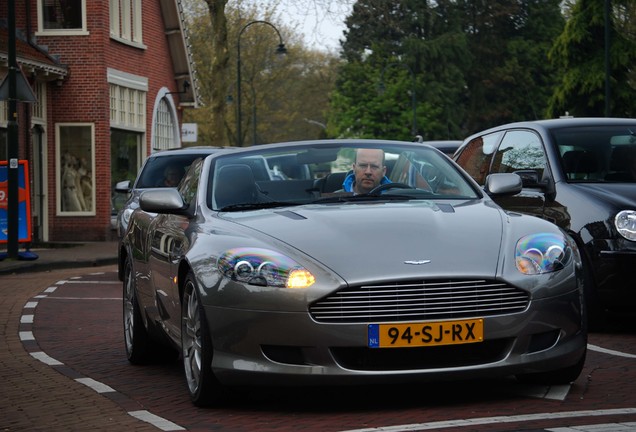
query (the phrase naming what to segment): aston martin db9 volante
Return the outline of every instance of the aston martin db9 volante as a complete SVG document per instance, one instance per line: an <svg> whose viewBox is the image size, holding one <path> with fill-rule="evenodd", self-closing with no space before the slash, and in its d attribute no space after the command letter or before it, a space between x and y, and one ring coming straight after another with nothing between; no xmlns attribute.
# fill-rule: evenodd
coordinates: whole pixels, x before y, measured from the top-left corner
<svg viewBox="0 0 636 432"><path fill-rule="evenodd" d="M483 189L443 153L427 144L376 140L326 140L271 144L217 152L193 162L178 188L143 190L122 241L124 336L127 358L133 364L147 363L166 345L180 352L190 397L198 407L221 402L233 386L263 384L328 385L391 383L470 378L508 377L550 383L569 383L579 376L586 357L587 331L581 259L575 243L560 227L539 218L503 211L490 197L519 193L522 179L515 173L490 175Z"/></svg>
<svg viewBox="0 0 636 432"><path fill-rule="evenodd" d="M457 162L482 186L488 174L497 173L518 173L523 179L523 191L515 196L494 197L495 201L505 209L533 215L549 220L566 230L578 244L586 271L589 327L600 329L617 317L625 316L633 320L636 301L636 288L633 269L636 264L636 119L606 118L564 118L506 124L470 136L454 156Z"/></svg>

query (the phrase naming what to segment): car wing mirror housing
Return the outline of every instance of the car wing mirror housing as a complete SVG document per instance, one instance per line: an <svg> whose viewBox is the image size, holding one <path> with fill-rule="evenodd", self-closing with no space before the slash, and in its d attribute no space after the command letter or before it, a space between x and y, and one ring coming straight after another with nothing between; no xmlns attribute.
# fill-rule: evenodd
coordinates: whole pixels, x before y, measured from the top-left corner
<svg viewBox="0 0 636 432"><path fill-rule="evenodd" d="M520 176L522 180L522 186L525 188L538 188L543 190L546 195L546 198L550 199L554 199L555 191L554 186L554 182L549 174L549 171L546 169L543 174L543 178L540 178L539 172L535 170L518 170L513 172Z"/></svg>
<svg viewBox="0 0 636 432"><path fill-rule="evenodd" d="M487 176L484 187L485 192L490 196L513 195L518 194L522 189L522 179L518 174L512 173L495 173Z"/></svg>
<svg viewBox="0 0 636 432"><path fill-rule="evenodd" d="M131 191L132 187L132 182L129 180L125 180L123 181L117 182L115 186L115 191L119 193L128 193Z"/></svg>
<svg viewBox="0 0 636 432"><path fill-rule="evenodd" d="M139 198L139 205L142 210L147 212L163 214L187 214L188 205L184 202L183 198L176 188L157 188L155 189L149 189L142 192Z"/></svg>

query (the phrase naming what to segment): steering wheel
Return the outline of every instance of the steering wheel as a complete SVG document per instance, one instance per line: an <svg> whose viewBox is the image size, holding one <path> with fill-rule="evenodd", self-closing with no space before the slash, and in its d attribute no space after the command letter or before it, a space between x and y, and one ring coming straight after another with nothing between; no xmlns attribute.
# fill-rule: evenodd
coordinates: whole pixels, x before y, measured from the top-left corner
<svg viewBox="0 0 636 432"><path fill-rule="evenodd" d="M428 166L426 171L422 173L422 176L426 181L432 192L436 192L442 182L442 176L440 170L436 167L432 166Z"/></svg>
<svg viewBox="0 0 636 432"><path fill-rule="evenodd" d="M369 191L368 194L369 195L377 194L383 191L396 188L405 189L416 189L416 188L407 184L403 183L395 182L391 182L393 183L388 183L382 184Z"/></svg>

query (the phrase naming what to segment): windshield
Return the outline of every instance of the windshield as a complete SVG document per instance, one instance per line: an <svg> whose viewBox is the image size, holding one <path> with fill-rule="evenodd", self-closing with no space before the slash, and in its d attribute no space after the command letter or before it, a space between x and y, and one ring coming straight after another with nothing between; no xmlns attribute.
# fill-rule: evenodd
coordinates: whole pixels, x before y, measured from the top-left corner
<svg viewBox="0 0 636 432"><path fill-rule="evenodd" d="M569 182L636 182L636 131L624 126L593 126L588 127L566 128L553 131L553 135L558 147L564 173Z"/></svg>
<svg viewBox="0 0 636 432"><path fill-rule="evenodd" d="M333 202L359 202L371 200L465 199L476 198L480 195L444 154L426 146L390 142L347 144L332 142L316 144L255 147L249 151L235 153L216 158L211 169L208 199L208 206L213 209L226 211L308 204L327 204Z"/></svg>

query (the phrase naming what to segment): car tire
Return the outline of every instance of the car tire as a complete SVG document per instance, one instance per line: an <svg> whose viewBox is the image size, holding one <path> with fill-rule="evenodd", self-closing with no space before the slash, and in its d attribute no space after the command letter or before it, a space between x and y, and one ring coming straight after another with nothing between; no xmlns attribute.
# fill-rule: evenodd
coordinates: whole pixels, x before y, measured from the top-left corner
<svg viewBox="0 0 636 432"><path fill-rule="evenodd" d="M183 364L189 393L194 405L202 407L218 403L222 398L222 387L214 375L211 367L213 351L212 344L204 309L200 301L200 296L198 292L196 281L192 272L189 272L185 280L182 301L181 340Z"/></svg>
<svg viewBox="0 0 636 432"><path fill-rule="evenodd" d="M137 294L131 260L127 259L124 264L123 285L123 322L125 346L128 361L133 364L146 364L151 360L152 354L152 344L149 336L142 319L139 304L137 298Z"/></svg>

